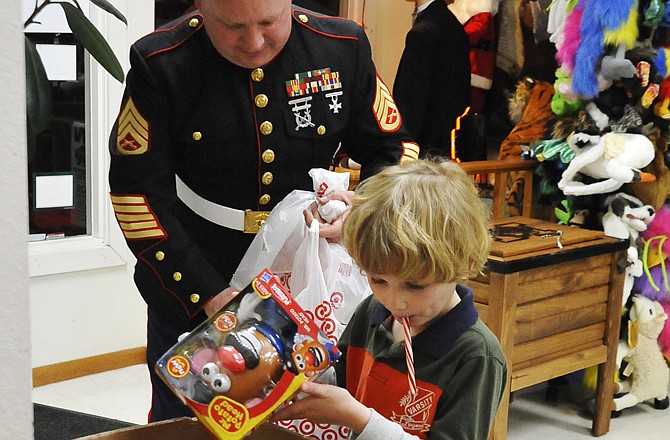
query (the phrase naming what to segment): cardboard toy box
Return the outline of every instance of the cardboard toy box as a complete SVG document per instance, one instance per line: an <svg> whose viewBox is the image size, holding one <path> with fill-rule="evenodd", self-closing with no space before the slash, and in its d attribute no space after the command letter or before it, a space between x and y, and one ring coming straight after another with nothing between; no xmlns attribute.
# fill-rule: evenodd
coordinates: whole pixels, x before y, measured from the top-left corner
<svg viewBox="0 0 670 440"><path fill-rule="evenodd" d="M277 408L296 395L302 383L315 379L339 358L340 354L336 347L314 323L307 312L300 307L271 272L265 269L228 304L181 340L160 358L156 366L157 372L181 400L192 409L199 421L217 438L224 440L240 440L270 417Z"/></svg>
<svg viewBox="0 0 670 440"><path fill-rule="evenodd" d="M194 418L179 418L170 420L116 430L83 437L76 440L212 440L212 435ZM303 437L270 423L262 423L256 430L252 432L248 438L250 440L305 440Z"/></svg>

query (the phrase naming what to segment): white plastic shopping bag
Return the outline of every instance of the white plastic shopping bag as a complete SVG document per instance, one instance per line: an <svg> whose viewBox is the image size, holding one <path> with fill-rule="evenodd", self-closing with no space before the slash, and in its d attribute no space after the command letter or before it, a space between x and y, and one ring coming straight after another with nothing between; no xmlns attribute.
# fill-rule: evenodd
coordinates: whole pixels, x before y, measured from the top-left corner
<svg viewBox="0 0 670 440"><path fill-rule="evenodd" d="M272 210L265 223L256 236L247 250L233 276L230 283L235 289L241 289L248 285L264 268L268 268L281 279L283 284L288 288L287 281L293 266L293 256L305 237L307 230L302 211L315 201L315 196L313 192L298 190L294 190Z"/></svg>
<svg viewBox="0 0 670 440"><path fill-rule="evenodd" d="M337 343L341 334L344 329L344 325L335 316L330 299L331 293L328 288L324 273L333 273L335 268L331 267L331 250L325 239L319 237L319 222L315 219L308 230L305 238L295 253L293 268L289 283L293 297L310 316L319 328L330 338L333 343Z"/></svg>
<svg viewBox="0 0 670 440"><path fill-rule="evenodd" d="M358 303L371 292L366 278L341 244L331 243L319 237L319 222L315 220L309 227L305 223L303 211L318 198L338 189L346 190L348 186L348 175L315 168L309 172L313 179L314 192L302 191L293 191L274 208L244 256L231 281L233 287L240 288L247 285L257 273L266 268L277 274L296 300L333 342L337 342ZM348 428L326 424L315 424L308 420L276 422L285 428L311 439L322 440L343 440L347 438ZM337 218L343 211L343 206L331 206L330 210L319 210L323 218L333 215Z"/></svg>

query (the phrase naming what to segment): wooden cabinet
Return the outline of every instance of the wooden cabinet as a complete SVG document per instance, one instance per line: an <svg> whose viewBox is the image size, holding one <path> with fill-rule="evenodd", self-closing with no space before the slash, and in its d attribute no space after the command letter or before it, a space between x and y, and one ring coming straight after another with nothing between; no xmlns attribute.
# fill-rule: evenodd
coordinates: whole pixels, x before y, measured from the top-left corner
<svg viewBox="0 0 670 440"><path fill-rule="evenodd" d="M598 365L596 409L592 430L593 435L600 436L609 430L612 394L615 372L615 358L619 334L624 274L617 269L617 262L629 245L626 241L606 237L602 232L568 227L529 218L514 217L494 221L494 229L500 236L493 242L485 273L467 283L474 291L476 306L482 319L499 338L509 367L507 388L493 427L490 439L506 439L510 393L589 366Z"/></svg>

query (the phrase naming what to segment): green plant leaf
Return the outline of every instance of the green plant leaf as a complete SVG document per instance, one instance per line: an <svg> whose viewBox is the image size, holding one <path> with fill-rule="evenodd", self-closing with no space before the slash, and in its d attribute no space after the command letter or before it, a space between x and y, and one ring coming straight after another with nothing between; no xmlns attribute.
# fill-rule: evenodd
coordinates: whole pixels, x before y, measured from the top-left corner
<svg viewBox="0 0 670 440"><path fill-rule="evenodd" d="M111 4L105 0L90 0L90 2L94 4L100 8L116 17L125 24L127 25L127 21L124 15L119 11Z"/></svg>
<svg viewBox="0 0 670 440"><path fill-rule="evenodd" d="M58 3L64 10L68 24L76 39L83 44L85 48L100 64L108 72L116 79L120 82L124 82L124 72L117 58L104 38L86 16L76 7L68 3Z"/></svg>
<svg viewBox="0 0 670 440"><path fill-rule="evenodd" d="M30 162L35 157L36 141L37 135L47 127L52 113L52 108L51 85L47 77L46 72L41 59L34 43L27 37L25 37L26 88L26 105L28 156Z"/></svg>

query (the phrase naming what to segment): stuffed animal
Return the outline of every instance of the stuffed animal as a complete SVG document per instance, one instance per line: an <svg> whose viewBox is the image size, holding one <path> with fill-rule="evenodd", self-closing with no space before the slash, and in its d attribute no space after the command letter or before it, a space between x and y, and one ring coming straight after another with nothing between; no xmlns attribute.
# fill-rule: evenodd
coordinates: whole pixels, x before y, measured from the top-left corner
<svg viewBox="0 0 670 440"><path fill-rule="evenodd" d="M508 99L508 112L511 121L516 124L501 144L498 159L503 160L509 158L519 157L525 152L530 151L533 143L547 137L547 132L557 117L551 109L551 102L554 91L553 85L547 82L539 81L527 77L518 82L514 95ZM522 215L516 207L519 200L523 200L524 188L524 181L518 172L510 172L506 184L508 196L507 201L510 215Z"/></svg>
<svg viewBox="0 0 670 440"><path fill-rule="evenodd" d="M603 135L590 135L586 133L576 133L568 138L568 143L576 155L563 173L558 185L565 195L572 195L603 194L618 190L623 184L635 181L648 182L656 180L653 175L641 172L640 169L648 165L653 160L655 152L654 146L646 136L640 134L626 133L607 133ZM575 179L579 173L601 180L588 184Z"/></svg>
<svg viewBox="0 0 670 440"><path fill-rule="evenodd" d="M638 35L636 1L630 0L612 2L608 0L578 1L567 17L557 54L557 58L566 73L571 73L573 90L579 95L585 98L592 98L607 87L600 84L603 80L618 79L622 76L630 75L630 63L626 62L623 52L633 47ZM612 57L607 50L612 48L616 49L616 55ZM601 64L605 60L617 62L609 63Z"/></svg>
<svg viewBox="0 0 670 440"><path fill-rule="evenodd" d="M626 360L628 364L623 375L631 378L622 380L615 385L615 393L627 392L624 396L613 399L613 409L617 411L634 406L647 400L654 399L654 408L659 409L665 409L669 407L668 386L670 382L670 370L661 352L658 342L659 335L668 317L660 303L649 299L643 296L634 295L630 314L628 340L620 342L617 354L617 361Z"/></svg>
<svg viewBox="0 0 670 440"><path fill-rule="evenodd" d="M649 224L653 221L655 214L655 209L648 205L644 205L639 199L624 193L618 193L607 198L605 203L608 208L602 219L603 230L606 236L629 240L629 246L625 261L619 262L620 267L625 268L626 277L624 282L623 297L623 304L626 304L635 280L643 274L643 264L641 258L643 244L639 234L646 230Z"/></svg>
<svg viewBox="0 0 670 440"><path fill-rule="evenodd" d="M660 335L659 334L658 342L664 357L669 364L670 362L670 321L666 320L664 327ZM661 304L666 314L670 314L670 302L662 302Z"/></svg>
<svg viewBox="0 0 670 440"><path fill-rule="evenodd" d="M527 77L518 82L514 95L508 100L508 110L511 121L516 124L506 138L502 141L498 157L501 160L510 157L518 157L525 151L529 150L533 142L546 138L548 129L557 118L551 109L551 101L554 94L554 85Z"/></svg>
<svg viewBox="0 0 670 440"><path fill-rule="evenodd" d="M670 170L666 164L666 156L668 153L668 143L665 137L659 128L655 127L647 136L655 146L655 155L653 161L643 170L655 176L656 180L650 183L645 183L635 182L628 185L631 193L644 202L653 206L658 210L664 205L666 200L670 198Z"/></svg>
<svg viewBox="0 0 670 440"><path fill-rule="evenodd" d="M660 302L665 310L666 314L670 314L670 279L668 275L667 258L670 253L670 209L669 205L663 205L656 213L655 218L645 231L640 234L645 243L642 258L645 275L635 279L633 290L637 294L647 297L651 300ZM664 355L670 363L670 319L665 324L658 341Z"/></svg>

